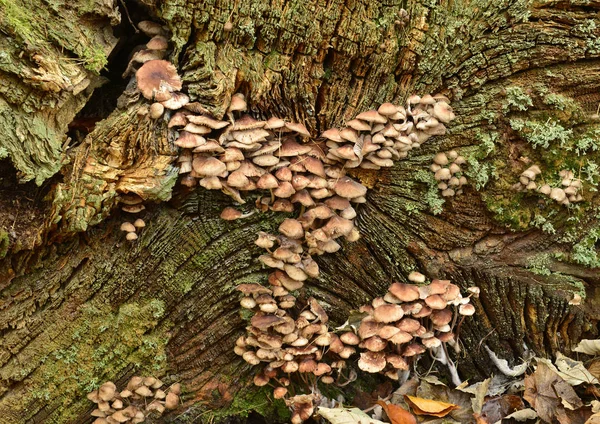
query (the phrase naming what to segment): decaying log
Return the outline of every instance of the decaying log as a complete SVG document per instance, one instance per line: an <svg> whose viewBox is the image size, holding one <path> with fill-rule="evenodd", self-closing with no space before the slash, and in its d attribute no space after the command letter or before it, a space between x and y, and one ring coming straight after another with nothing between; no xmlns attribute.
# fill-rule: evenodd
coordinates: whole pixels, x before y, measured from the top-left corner
<svg viewBox="0 0 600 424"><path fill-rule="evenodd" d="M593 171L599 154L585 139L597 147L600 77L599 2L458 1L434 5L428 1L290 2L199 2L168 0L160 3L123 1L136 22L151 17L167 25L174 50L169 56L183 77L185 91L220 119L233 93L244 92L256 117L276 116L304 123L314 136L386 101L401 103L411 93L441 92L450 97L456 116L447 135L436 137L388 170L351 172L369 188L367 202L358 208L359 242L343 244L342 251L317 258L322 277L307 284L304 294L318 297L335 323L344 323L349 311L385 292L391 281L404 281L411 270L449 279L464 288L475 284L482 288L476 315L461 326L462 353L456 364L463 378L478 379L493 372L484 344L508 361L517 361L527 347L542 356L570 349L580 338L597 336L600 317L598 260L598 177ZM239 312L237 283L265 282L267 273L256 259L260 252L253 242L258 231L273 231L285 216L259 213L233 223L220 220L219 213L233 201L223 194L179 187L173 161L178 153L164 120L151 121L138 113L147 103L130 83L116 108L79 143L67 142L67 126L103 81L99 73L117 42L110 25L129 25L115 1L28 5L16 0L0 0L0 126L0 159L0 207L0 415L10 422L88 422L92 405L84 395L108 379L123 385L133 374L155 374L168 383L180 381L184 387L183 406L169 417L197 418L208 411L223 413L251 380L252 371L231 349L246 324ZM575 168L584 182L584 202L566 208L534 194L511 189L522 171L535 162L549 172ZM470 186L462 196L442 199L429 169L435 153L455 149L468 158ZM122 193L136 193L144 199L146 226L135 243L126 242L118 226L129 217L116 206ZM568 305L576 293L585 297L581 305ZM42 185L24 190L17 179ZM399 19L402 6L410 19Z"/></svg>

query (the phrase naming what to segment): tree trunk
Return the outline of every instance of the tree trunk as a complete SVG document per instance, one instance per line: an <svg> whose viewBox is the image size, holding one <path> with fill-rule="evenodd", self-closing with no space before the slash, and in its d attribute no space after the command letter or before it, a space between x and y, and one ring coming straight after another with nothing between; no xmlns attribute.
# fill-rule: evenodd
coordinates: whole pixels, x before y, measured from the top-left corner
<svg viewBox="0 0 600 424"><path fill-rule="evenodd" d="M599 1L444 1L270 2L230 2L165 0L158 6L151 1L35 2L0 0L0 126L0 157L0 213L0 414L8 422L90 422L91 404L84 395L108 379L122 384L134 374L153 375L184 385L184 405L166 419L174 422L201 421L210 413L218 417L264 406L265 398L253 397L252 369L233 354L233 342L245 329L234 287L243 282L266 282L267 272L256 259L261 250L253 244L257 231L275 231L283 215L258 213L233 223L220 220L219 213L233 201L222 193L184 189L177 184L176 149L165 122L139 118L137 111L147 102L119 77L134 45L148 41L134 32L129 20L158 19L169 27L173 49L167 59L175 63L184 81L184 92L221 118L233 93L244 92L256 117L277 116L305 124L314 136L384 102L403 103L408 95L441 92L451 97L456 117L445 136L435 137L390 169L352 172L369 190L366 203L357 208L361 240L345 244L339 253L317 257L322 276L306 284L303 294L322 300L334 323L342 324L350 311L384 293L391 281L405 281L410 270L420 270L431 278L447 278L464 288L477 284L481 289L476 315L462 324L460 336L463 349L457 365L462 378L477 379L495 373L483 345L510 361L518 361L526 347L541 355L568 351L579 339L597 336L600 313L598 182L600 55ZM518 192L512 187L530 164L539 164L546 179L560 185L559 170L570 169L583 180L583 201L566 207L533 192ZM462 195L443 199L429 170L434 153L456 149L468 159L469 186ZM118 227L125 218L116 206L119 193L135 192L145 200L147 226L134 244L126 242ZM568 304L577 294L583 297L582 305ZM400 9L405 8L410 19L402 22ZM243 208L253 210L251 199ZM223 31L229 21L234 30Z"/></svg>

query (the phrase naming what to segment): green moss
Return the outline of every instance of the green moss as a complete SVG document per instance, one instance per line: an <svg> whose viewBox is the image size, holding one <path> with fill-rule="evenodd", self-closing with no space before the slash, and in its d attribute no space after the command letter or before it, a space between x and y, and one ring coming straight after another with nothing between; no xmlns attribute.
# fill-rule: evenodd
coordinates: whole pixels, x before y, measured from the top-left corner
<svg viewBox="0 0 600 424"><path fill-rule="evenodd" d="M592 268L600 267L600 259L598 255L598 249L596 248L596 244L600 238L600 227L595 227L586 233L579 242L574 245L571 254L570 259L576 263Z"/></svg>
<svg viewBox="0 0 600 424"><path fill-rule="evenodd" d="M82 308L77 319L67 325L59 335L47 341L44 350L45 354L40 365L18 366L27 376L23 381L26 393L21 400L23 406L35 400L61 402L59 415L66 423L87 407L88 402L84 395L96 389L105 381L118 379L123 369L132 366L137 372L148 375L161 376L166 366L166 353L165 348L168 341L165 331L155 329L159 318L163 317L165 310L163 302L156 300L150 300L144 303L134 303L122 305L117 312L112 312L109 306L104 304L96 306L87 305Z"/></svg>
<svg viewBox="0 0 600 424"><path fill-rule="evenodd" d="M506 87L506 98L507 102L504 106L504 111L515 110L524 111L533 106L533 102L531 97L524 92L521 87L516 86Z"/></svg>
<svg viewBox="0 0 600 424"><path fill-rule="evenodd" d="M7 149L3 147L0 147L0 160L7 158L9 153Z"/></svg>
<svg viewBox="0 0 600 424"><path fill-rule="evenodd" d="M35 46L37 43L33 28L31 24L32 18L25 12L29 9L18 4L13 0L0 0L0 23L9 27L13 34L17 35L22 41Z"/></svg>
<svg viewBox="0 0 600 424"><path fill-rule="evenodd" d="M551 147L556 147L567 148L570 139L573 133L572 129L566 129L556 121L551 118L544 122L530 121L532 120L525 121L521 119L511 119L510 124L512 129L520 133L523 138L532 144L534 148L540 148L547 149Z"/></svg>
<svg viewBox="0 0 600 424"><path fill-rule="evenodd" d="M3 259L6 255L7 254L10 240L9 239L9 235L7 232L0 229L0 259Z"/></svg>
<svg viewBox="0 0 600 424"><path fill-rule="evenodd" d="M547 253L541 253L532 257L528 260L527 267L532 273L539 275L550 275L552 273L548 267L552 262L552 256Z"/></svg>
<svg viewBox="0 0 600 424"><path fill-rule="evenodd" d="M273 387L269 386L259 387L252 386L244 388L237 392L229 406L217 411L203 409L199 414L197 409L193 408L189 410L180 417L182 422L204 422L217 423L225 421L229 417L246 418L253 412L260 414L269 422L275 423L282 422L290 422L291 414L283 399L273 399L272 394ZM222 396L215 392L215 398L218 399Z"/></svg>
<svg viewBox="0 0 600 424"><path fill-rule="evenodd" d="M440 197L439 190L437 186L437 182L434 177L433 173L423 170L418 170L415 174L415 178L416 180L427 184L427 192L425 193L424 200L428 206L430 211L435 215L439 214L442 212L445 201L444 199Z"/></svg>
<svg viewBox="0 0 600 424"><path fill-rule="evenodd" d="M578 107L574 100L559 94L549 93L543 97L544 103L557 109L562 111L569 110L574 110L578 108Z"/></svg>

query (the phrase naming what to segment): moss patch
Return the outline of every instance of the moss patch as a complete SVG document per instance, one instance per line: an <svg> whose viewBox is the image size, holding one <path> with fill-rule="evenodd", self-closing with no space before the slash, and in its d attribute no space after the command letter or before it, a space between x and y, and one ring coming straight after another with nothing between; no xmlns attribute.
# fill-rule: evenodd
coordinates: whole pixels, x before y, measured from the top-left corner
<svg viewBox="0 0 600 424"><path fill-rule="evenodd" d="M134 303L122 305L115 313L106 305L84 306L78 318L65 328L61 335L48 341L44 349L46 353L37 369L31 364L35 371L23 380L23 392L20 396L20 404L13 405L15 411L20 411L28 418L29 404L42 401L65 422L72 420L91 405L85 395L108 380L116 381L120 376L121 370L131 367L138 373L156 376L164 374L166 363L165 347L168 340L164 330L154 328L165 312L163 301L150 300L144 303ZM27 375L29 369L20 365L15 367Z"/></svg>

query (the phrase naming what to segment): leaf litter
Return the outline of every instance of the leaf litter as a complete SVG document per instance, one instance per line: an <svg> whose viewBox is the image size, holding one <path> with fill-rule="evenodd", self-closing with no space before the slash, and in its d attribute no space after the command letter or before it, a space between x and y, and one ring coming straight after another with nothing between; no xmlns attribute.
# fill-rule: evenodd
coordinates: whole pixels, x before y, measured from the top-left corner
<svg viewBox="0 0 600 424"><path fill-rule="evenodd" d="M561 424L600 424L600 357L600 340L584 340L572 351L594 357L584 363L557 352L555 361L544 358L533 357L526 370L521 366L510 376L500 375L469 385L464 383L453 389L433 375L411 378L383 400L370 398L369 402L377 408L381 407L385 413L368 415L357 408L352 409L344 408L319 408L320 415L332 424L382 423L401 424L447 424L454 423L467 424L538 423ZM382 394L389 394L389 386ZM363 397L361 407L366 407Z"/></svg>

